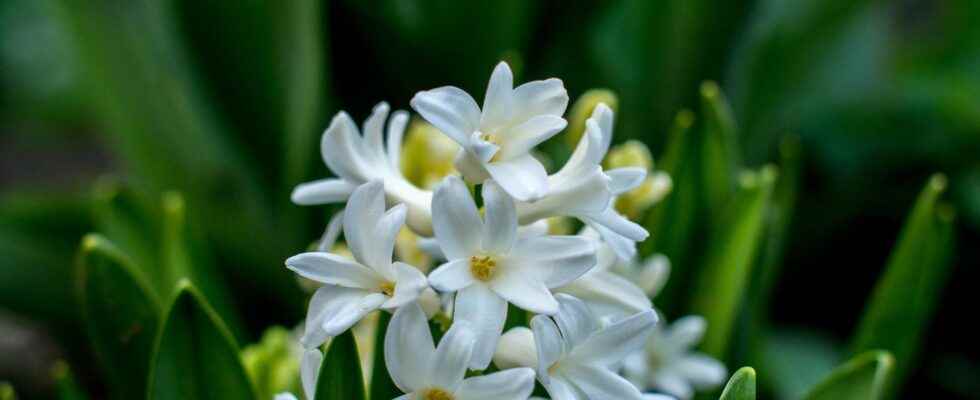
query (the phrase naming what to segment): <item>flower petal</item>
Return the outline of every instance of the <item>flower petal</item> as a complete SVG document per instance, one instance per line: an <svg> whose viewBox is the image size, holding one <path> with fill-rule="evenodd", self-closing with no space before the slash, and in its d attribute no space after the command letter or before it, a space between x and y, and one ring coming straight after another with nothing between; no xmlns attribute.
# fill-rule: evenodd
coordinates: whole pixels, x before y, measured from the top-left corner
<svg viewBox="0 0 980 400"><path fill-rule="evenodd" d="M476 206L465 184L458 177L450 176L443 180L437 187L434 194L432 203L433 215L433 227L435 234L444 253L450 260L469 257L479 250L483 225Z"/></svg>
<svg viewBox="0 0 980 400"><path fill-rule="evenodd" d="M397 204L386 212L379 220L374 228L373 242L374 244L372 251L366 255L368 259L366 261L367 265L376 271L388 280L392 281L396 280L395 270L392 265L392 257L397 237L403 226L406 218L407 208L404 204Z"/></svg>
<svg viewBox="0 0 980 400"><path fill-rule="evenodd" d="M344 235L347 244L356 259L360 262L373 267L377 260L377 243L374 235L385 210L384 184L380 181L371 181L360 186L352 193L345 209L344 224Z"/></svg>
<svg viewBox="0 0 980 400"><path fill-rule="evenodd" d="M601 399L644 400L641 392L627 380L611 371L602 367L591 365L577 365L572 368L567 368L566 373L569 379L577 388L583 392L588 399Z"/></svg>
<svg viewBox="0 0 980 400"><path fill-rule="evenodd" d="M396 386L404 392L409 393L424 387L428 381L428 367L431 363L435 349L427 318L418 303L412 303L398 309L390 321L386 332L384 344L384 353L385 363L392 379Z"/></svg>
<svg viewBox="0 0 980 400"><path fill-rule="evenodd" d="M298 400L294 394L286 392L282 392L284 393L279 393L274 396L274 400Z"/></svg>
<svg viewBox="0 0 980 400"><path fill-rule="evenodd" d="M503 334L500 339L493 357L494 364L501 370L513 368L524 367L536 368L538 364L533 332L529 328L523 327L514 327Z"/></svg>
<svg viewBox="0 0 980 400"><path fill-rule="evenodd" d="M469 378L463 381L462 385L456 393L457 398L468 400L524 400L530 395L534 388L535 372L529 368L514 368L486 375Z"/></svg>
<svg viewBox="0 0 980 400"><path fill-rule="evenodd" d="M604 226L597 223L588 217L581 217L582 221L597 232L602 239L602 241L614 254L619 260L631 260L635 258L637 252L636 245L636 241L630 239L615 232Z"/></svg>
<svg viewBox="0 0 980 400"><path fill-rule="evenodd" d="M429 274L428 280L433 288L442 292L454 292L470 286L474 281L470 268L470 259L464 258L448 262L440 266Z"/></svg>
<svg viewBox="0 0 980 400"><path fill-rule="evenodd" d="M675 360L672 369L685 377L695 388L702 389L706 389L714 387L724 382L728 375L726 367L721 362L703 354L690 354Z"/></svg>
<svg viewBox="0 0 980 400"><path fill-rule="evenodd" d="M542 383L547 385L550 376L549 369L553 364L561 358L565 351L565 344L557 326L550 317L543 315L538 315L531 319L530 325L534 335L534 340L537 353L537 370L538 378Z"/></svg>
<svg viewBox="0 0 980 400"><path fill-rule="evenodd" d="M346 112L340 111L331 121L321 138L321 156L328 167L333 173L347 181L358 184L370 180L370 169L363 153L362 139L354 122Z"/></svg>
<svg viewBox="0 0 980 400"><path fill-rule="evenodd" d="M515 205L513 199L491 179L483 183L482 193L485 207L485 222L483 228L482 249L494 253L506 253L511 249L517 236L518 225Z"/></svg>
<svg viewBox="0 0 980 400"><path fill-rule="evenodd" d="M409 120L409 115L406 111L399 110L393 114L388 126L387 133L387 157L391 170L401 177L401 166L400 162L403 142L406 126Z"/></svg>
<svg viewBox="0 0 980 400"><path fill-rule="evenodd" d="M611 179L610 188L614 195L620 195L636 188L641 185L646 177L647 172L644 168L636 167L623 167L605 171L605 172Z"/></svg>
<svg viewBox="0 0 980 400"><path fill-rule="evenodd" d="M513 96L513 108L517 114L512 117L512 121L521 122L538 115L547 115L562 116L567 108L569 97L561 79L552 78L550 79L534 81L523 84L514 89Z"/></svg>
<svg viewBox="0 0 980 400"><path fill-rule="evenodd" d="M364 154L369 162L374 166L386 163L385 159L386 155L384 150L383 135L384 125L388 115L390 108L387 103L381 102L374 107L371 115L365 122L363 128L363 138L362 143Z"/></svg>
<svg viewBox="0 0 980 400"><path fill-rule="evenodd" d="M298 254L291 257L285 261L286 267L303 277L322 283L362 289L374 289L380 286L381 280L379 275L372 270L342 256L330 253L312 252Z"/></svg>
<svg viewBox="0 0 980 400"><path fill-rule="evenodd" d="M336 336L342 333L359 321L367 314L378 309L388 297L380 293L369 293L364 296L356 303L350 303L331 319L324 319L322 326L323 330L330 336Z"/></svg>
<svg viewBox="0 0 980 400"><path fill-rule="evenodd" d="M616 317L629 315L651 309L652 304L646 293L636 285L626 279L611 272L595 270L588 273L576 280L556 290L556 291L572 295L585 302L597 317L612 316Z"/></svg>
<svg viewBox="0 0 980 400"><path fill-rule="evenodd" d="M613 207L609 207L602 213L590 215L588 219L594 224L600 225L616 233L634 241L644 241L649 235L645 228L631 221L617 212Z"/></svg>
<svg viewBox="0 0 980 400"><path fill-rule="evenodd" d="M616 322L596 332L574 349L569 357L580 361L580 363L598 364L610 366L622 361L627 355L642 348L658 319L654 311L649 310L626 318Z"/></svg>
<svg viewBox="0 0 980 400"><path fill-rule="evenodd" d="M311 349L322 345L331 334L323 329L324 322L335 318L346 310L356 307L369 292L363 290L330 285L326 285L316 290L309 303L305 325L305 331L300 341L304 348Z"/></svg>
<svg viewBox="0 0 980 400"><path fill-rule="evenodd" d="M574 297L568 295L560 294L556 297L559 303L559 311L554 317L555 322L559 329L566 344L570 348L574 348L586 340L599 328L595 317L584 302Z"/></svg>
<svg viewBox="0 0 980 400"><path fill-rule="evenodd" d="M693 387L684 378L684 377L672 371L663 371L652 376L654 388L674 396L679 399L685 400L693 397L694 391Z"/></svg>
<svg viewBox="0 0 980 400"><path fill-rule="evenodd" d="M510 196L519 201L534 201L539 199L547 193L548 184L547 179L547 173L540 162L528 153L515 158L492 162L485 165L487 172Z"/></svg>
<svg viewBox="0 0 980 400"><path fill-rule="evenodd" d="M491 289L501 297L520 308L538 314L552 315L558 312L558 304L545 284L534 274L524 270L519 266L507 266L503 268L498 267L497 275L489 283Z"/></svg>
<svg viewBox="0 0 980 400"><path fill-rule="evenodd" d="M690 315L675 320L666 330L664 338L664 342L669 343L670 348L685 349L692 348L700 342L706 330L707 324L706 320L702 317L697 315Z"/></svg>
<svg viewBox="0 0 980 400"><path fill-rule="evenodd" d="M592 240L578 236L540 236L524 239L517 243L507 258L508 262L520 265L524 269L531 271L549 288L553 288L563 286L578 278L595 266L597 261L596 254L596 248Z"/></svg>
<svg viewBox="0 0 980 400"><path fill-rule="evenodd" d="M557 376L552 379L549 379L548 383L542 383L552 400L591 400L570 382L563 377Z"/></svg>
<svg viewBox="0 0 980 400"><path fill-rule="evenodd" d="M456 294L455 302L454 321L468 321L476 336L476 344L469 365L470 369L479 370L485 369L489 365L501 334L506 317L507 309L507 302L482 284L473 284L463 289Z"/></svg>
<svg viewBox="0 0 980 400"><path fill-rule="evenodd" d="M478 130L481 112L474 99L464 91L456 87L446 86L417 93L410 102L411 106L427 121L465 148L469 145L469 137L473 132Z"/></svg>
<svg viewBox="0 0 980 400"><path fill-rule="evenodd" d="M512 114L513 84L513 75L510 68L506 62L500 62L496 66L490 78L484 100L482 114L479 126L483 129L493 131L508 124Z"/></svg>
<svg viewBox="0 0 980 400"><path fill-rule="evenodd" d="M396 276L394 293L382 306L382 308L390 310L398 308L408 303L416 300L421 294L424 289L428 287L425 275L415 267L401 262L395 262L393 266Z"/></svg>
<svg viewBox="0 0 980 400"><path fill-rule="evenodd" d="M300 378L304 393L307 399L314 399L315 395L317 380L321 365L322 365L323 355L319 349L309 349L304 351L301 362L300 369Z"/></svg>
<svg viewBox="0 0 980 400"><path fill-rule="evenodd" d="M341 210L332 215L324 232L317 246L317 251L322 252L329 252L334 246L342 230L344 212Z"/></svg>
<svg viewBox="0 0 980 400"><path fill-rule="evenodd" d="M455 392L462 382L473 352L476 337L469 323L464 321L455 321L440 341L430 362L427 383L432 386L447 389L451 392Z"/></svg>
<svg viewBox="0 0 980 400"><path fill-rule="evenodd" d="M528 154L535 147L541 143L552 137L567 126L567 121L559 116L547 115L539 115L508 129L500 135L504 135L498 157L501 159L509 159Z"/></svg>
<svg viewBox="0 0 980 400"><path fill-rule="evenodd" d="M356 186L342 179L328 178L304 183L297 185L294 189L291 195L291 201L298 205L315 205L345 202L356 187Z"/></svg>

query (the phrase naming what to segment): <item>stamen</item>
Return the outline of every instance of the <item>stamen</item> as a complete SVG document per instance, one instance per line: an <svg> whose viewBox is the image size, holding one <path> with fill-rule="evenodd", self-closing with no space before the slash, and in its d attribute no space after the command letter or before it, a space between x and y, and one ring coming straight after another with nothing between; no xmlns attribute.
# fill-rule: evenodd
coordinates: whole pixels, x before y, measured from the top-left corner
<svg viewBox="0 0 980 400"><path fill-rule="evenodd" d="M385 281L380 285L380 289L382 293L390 297L394 295L395 289L395 283L387 281Z"/></svg>
<svg viewBox="0 0 980 400"><path fill-rule="evenodd" d="M470 260L472 275L479 280L484 281L490 280L493 276L497 265L496 261L493 257L486 255L482 256L472 256Z"/></svg>
<svg viewBox="0 0 980 400"><path fill-rule="evenodd" d="M437 388L430 388L424 390L421 395L422 400L453 400L456 398L451 394L443 389Z"/></svg>

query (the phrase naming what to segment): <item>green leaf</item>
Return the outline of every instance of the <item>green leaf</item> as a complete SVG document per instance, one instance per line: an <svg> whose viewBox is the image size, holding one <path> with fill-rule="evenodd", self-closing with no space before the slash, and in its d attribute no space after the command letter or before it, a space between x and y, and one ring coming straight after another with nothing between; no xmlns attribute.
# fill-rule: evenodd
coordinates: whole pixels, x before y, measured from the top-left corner
<svg viewBox="0 0 980 400"><path fill-rule="evenodd" d="M315 400L362 400L366 398L356 343L352 332L349 330L333 338L330 343L321 365L317 380Z"/></svg>
<svg viewBox="0 0 980 400"><path fill-rule="evenodd" d="M370 387L370 392L369 399L394 399L402 394L401 390L395 385L387 369L384 357L384 339L391 316L389 313L382 311L379 316L378 325L374 343L375 347Z"/></svg>
<svg viewBox="0 0 980 400"><path fill-rule="evenodd" d="M52 374L55 385L56 398L59 400L87 400L88 397L79 386L71 370L65 361L60 360L54 363L52 370Z"/></svg>
<svg viewBox="0 0 980 400"><path fill-rule="evenodd" d="M0 382L0 400L16 400L17 397L13 387L10 383L6 382Z"/></svg>
<svg viewBox="0 0 980 400"><path fill-rule="evenodd" d="M952 267L953 227L953 213L950 207L937 201L946 188L945 175L937 174L932 176L921 193L906 222L886 266L884 274L877 284L854 337L854 350L884 349L892 353L896 359L895 378L892 382L896 390L915 364L924 333L934 312Z"/></svg>
<svg viewBox="0 0 980 400"><path fill-rule="evenodd" d="M886 351L870 351L857 356L834 370L818 384L811 388L803 398L805 400L877 400L885 398L886 385L894 366L894 358Z"/></svg>
<svg viewBox="0 0 980 400"><path fill-rule="evenodd" d="M105 177L96 182L93 192L93 214L97 231L106 237L132 260L134 266L138 267L159 298L164 298L172 293L175 281L171 280L164 270L159 257L159 249L160 215L154 213L153 202L140 192L112 177Z"/></svg>
<svg viewBox="0 0 980 400"><path fill-rule="evenodd" d="M718 400L754 400L756 397L756 373L754 369L750 367L743 367L735 372L728 382Z"/></svg>
<svg viewBox="0 0 980 400"><path fill-rule="evenodd" d="M83 238L78 263L78 293L82 313L92 345L106 375L110 390L117 399L140 399L146 392L146 382L151 354L161 315L160 305L139 271L122 252L102 236L91 234Z"/></svg>
<svg viewBox="0 0 980 400"><path fill-rule="evenodd" d="M240 361L238 347L225 325L195 287L189 281L181 281L158 338L151 366L148 394L149 400L191 400L232 399L249 400L256 399L255 390Z"/></svg>
<svg viewBox="0 0 980 400"><path fill-rule="evenodd" d="M701 157L703 186L706 210L710 216L715 217L724 210L727 202L736 189L736 173L741 168L738 154L739 150L736 140L737 135L735 122L730 106L715 82L708 81L703 83L700 88L702 111L704 118Z"/></svg>
<svg viewBox="0 0 980 400"><path fill-rule="evenodd" d="M756 172L745 172L740 179L738 190L726 208L725 212L708 241L703 267L699 272L700 278L696 283L691 305L692 312L703 315L708 322L709 329L701 346L705 352L723 360L727 355L729 340L734 334L733 330L739 310L749 283L755 258L761 245L765 219L777 173L775 167L767 166Z"/></svg>
<svg viewBox="0 0 980 400"><path fill-rule="evenodd" d="M757 338L761 343L757 359L766 374L760 378L760 384L771 389L776 398L785 399L800 399L807 389L821 380L825 374L841 362L843 350L839 344L811 329L778 329L760 333L765 337Z"/></svg>

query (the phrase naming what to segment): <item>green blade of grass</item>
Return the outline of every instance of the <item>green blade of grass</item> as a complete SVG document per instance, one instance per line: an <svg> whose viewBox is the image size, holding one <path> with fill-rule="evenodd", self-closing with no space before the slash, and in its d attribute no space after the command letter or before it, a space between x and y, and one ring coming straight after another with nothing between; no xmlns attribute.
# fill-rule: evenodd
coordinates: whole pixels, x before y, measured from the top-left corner
<svg viewBox="0 0 980 400"><path fill-rule="evenodd" d="M324 356L317 379L316 391L314 400L365 400L365 393L363 379L355 340L352 332L349 330L332 339Z"/></svg>
<svg viewBox="0 0 980 400"><path fill-rule="evenodd" d="M879 400L884 398L887 382L893 370L894 359L888 352L880 351L870 351L857 356L829 373L827 377L806 392L803 400Z"/></svg>

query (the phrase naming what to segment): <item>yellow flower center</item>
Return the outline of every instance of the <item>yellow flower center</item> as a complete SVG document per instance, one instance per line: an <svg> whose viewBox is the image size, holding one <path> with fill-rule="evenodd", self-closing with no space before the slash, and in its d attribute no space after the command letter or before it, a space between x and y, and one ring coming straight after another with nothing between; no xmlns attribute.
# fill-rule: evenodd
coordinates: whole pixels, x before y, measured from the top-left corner
<svg viewBox="0 0 980 400"><path fill-rule="evenodd" d="M382 293L388 296L393 296L393 295L395 291L395 283L387 281L385 281L380 285L380 289Z"/></svg>
<svg viewBox="0 0 980 400"><path fill-rule="evenodd" d="M548 374L553 375L555 375L559 367L559 362L557 361L551 365L547 370Z"/></svg>
<svg viewBox="0 0 980 400"><path fill-rule="evenodd" d="M456 398L451 394L443 389L437 388L430 388L422 391L421 396L421 400L453 400Z"/></svg>
<svg viewBox="0 0 980 400"><path fill-rule="evenodd" d="M483 281L487 281L492 278L497 266L497 262L493 257L485 255L483 256L472 256L470 260L470 267L472 275L477 279Z"/></svg>

